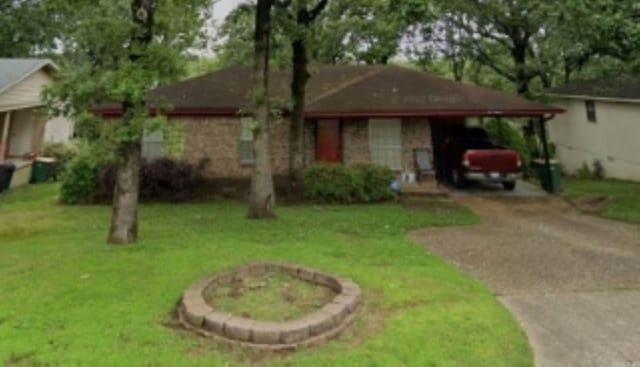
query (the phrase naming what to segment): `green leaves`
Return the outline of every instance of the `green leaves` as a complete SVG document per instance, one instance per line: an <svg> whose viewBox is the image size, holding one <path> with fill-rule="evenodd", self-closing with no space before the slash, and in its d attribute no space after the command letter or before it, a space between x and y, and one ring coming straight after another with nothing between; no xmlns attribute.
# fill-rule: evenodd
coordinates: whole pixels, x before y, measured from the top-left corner
<svg viewBox="0 0 640 367"><path fill-rule="evenodd" d="M63 25L57 18L49 15L46 0L0 0L0 57L30 57L48 53L55 49L55 41L58 36Z"/></svg>
<svg viewBox="0 0 640 367"><path fill-rule="evenodd" d="M277 67L284 67L290 65L291 55L291 40L304 36L311 62L322 63L356 62L375 63L386 63L396 54L400 47L400 42L412 19L403 15L412 8L396 0L329 0L326 7L313 22L303 29L296 21L296 10L304 6L311 10L318 4L320 0L294 0L287 9L275 8L273 16L273 27L271 43L271 63ZM255 9L250 5L241 5L230 14L219 29L216 50L220 57L223 65L250 65L252 60L251 45L254 13Z"/></svg>
<svg viewBox="0 0 640 367"><path fill-rule="evenodd" d="M132 0L101 0L97 1L77 0L72 8L63 0L50 0L49 4L58 16L77 25L65 34L68 46L65 50L67 57L57 83L45 92L45 97L53 113L84 119L88 110L98 105L108 103L117 108L127 106L127 112L117 126L115 135L118 142L139 141L144 131L154 128L160 118L150 116L146 96L150 89L176 80L184 70L187 49L197 43L203 35L203 28L210 6L210 0L154 0L155 11L151 25L141 25L134 22L131 12ZM150 37L150 42L142 41L145 31ZM154 101L158 106L163 101Z"/></svg>
<svg viewBox="0 0 640 367"><path fill-rule="evenodd" d="M571 0L554 2L538 0L513 1L509 0L433 0L433 8L426 7L411 9L405 13L419 24L417 29L422 31L422 39L413 44L418 63L430 68L442 62L449 63L452 74L458 78L465 76L475 82L516 90L522 95L533 96L551 86L568 82L576 77L589 78L603 76L610 70L632 70L640 56L640 8L634 0Z"/></svg>

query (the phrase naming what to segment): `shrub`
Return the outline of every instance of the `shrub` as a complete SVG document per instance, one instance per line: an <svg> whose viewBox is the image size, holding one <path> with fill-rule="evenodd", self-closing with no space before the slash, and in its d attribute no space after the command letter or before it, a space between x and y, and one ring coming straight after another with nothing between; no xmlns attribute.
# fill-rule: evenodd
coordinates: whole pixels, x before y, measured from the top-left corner
<svg viewBox="0 0 640 367"><path fill-rule="evenodd" d="M153 162L145 163L142 168L142 172L141 197L144 199L170 201L184 201L194 196L200 187L203 181L202 171L203 165L196 166L184 161L178 161L165 158Z"/></svg>
<svg viewBox="0 0 640 367"><path fill-rule="evenodd" d="M58 178L62 178L66 171L67 166L78 153L78 148L76 144L70 143L66 143L56 142L54 143L47 143L42 151L42 155L46 157L50 157L56 159L56 163L54 166L54 177Z"/></svg>
<svg viewBox="0 0 640 367"><path fill-rule="evenodd" d="M603 179L605 176L604 168L600 160L593 160L593 166L589 166L588 162L583 162L582 166L576 171L576 177L582 179Z"/></svg>
<svg viewBox="0 0 640 367"><path fill-rule="evenodd" d="M484 126L492 140L496 143L517 151L522 159L523 168L525 175L532 175L531 163L533 157L530 145L523 136L520 131L507 121L500 121L496 119L491 119Z"/></svg>
<svg viewBox="0 0 640 367"><path fill-rule="evenodd" d="M391 182L396 178L392 170L386 167L370 164L362 164L360 165L354 166L355 173L358 178L356 182L362 185L361 189L356 192L361 196L355 200L357 201L362 202L374 202L386 200L393 198L394 194L390 186Z"/></svg>
<svg viewBox="0 0 640 367"><path fill-rule="evenodd" d="M96 187L96 183L99 171L104 164L103 156L95 145L85 142L78 143L76 154L67 165L65 175L63 176L61 188L61 202L68 204L75 204L91 202L94 197Z"/></svg>
<svg viewBox="0 0 640 367"><path fill-rule="evenodd" d="M303 183L305 199L313 201L327 203L351 203L358 202L365 203L386 200L393 197L393 193L390 188L390 184L394 177L393 173L389 168L368 164L363 164L350 167L338 164L316 163L307 168L304 173Z"/></svg>
<svg viewBox="0 0 640 367"><path fill-rule="evenodd" d="M184 161L174 160L167 158L163 158L149 162L143 162L141 169L140 200L146 200L176 202L184 201L196 196L203 181L202 171L204 167L205 162L199 165L193 165ZM110 164L102 169L97 177L97 185L95 193L95 197L101 200L106 200L111 199L115 183L116 169L116 165Z"/></svg>
<svg viewBox="0 0 640 367"><path fill-rule="evenodd" d="M303 180L303 185L305 198L313 201L326 202L342 202L344 203L353 201L353 193L355 190L355 177L345 166L337 164L316 163L305 169Z"/></svg>

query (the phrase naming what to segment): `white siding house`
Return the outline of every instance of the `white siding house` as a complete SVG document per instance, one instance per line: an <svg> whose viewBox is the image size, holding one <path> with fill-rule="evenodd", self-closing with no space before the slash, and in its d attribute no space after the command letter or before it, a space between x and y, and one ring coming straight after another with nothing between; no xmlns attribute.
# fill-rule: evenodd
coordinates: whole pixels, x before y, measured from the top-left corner
<svg viewBox="0 0 640 367"><path fill-rule="evenodd" d="M27 157L37 155L41 152L45 142L62 142L67 141L71 138L73 131L73 125L70 120L59 118L49 120L43 108L41 93L44 87L53 81L53 76L57 71L57 67L51 61L43 59L0 59L0 162L8 160L15 162L20 172L16 171L13 178L22 177L20 182L12 182L12 186L28 182L29 173L21 171L30 170L31 162Z"/></svg>
<svg viewBox="0 0 640 367"><path fill-rule="evenodd" d="M640 181L640 78L625 78L624 81L584 82L575 86L561 87L552 91L551 96L557 99L557 105L567 110L566 114L558 115L549 125L551 141L556 145L558 158L568 173L575 173L586 164L592 169L596 160L602 164L606 177Z"/></svg>
<svg viewBox="0 0 640 367"><path fill-rule="evenodd" d="M69 120L60 118L48 119L42 107L41 93L44 87L53 81L53 76L58 69L51 61L44 59L0 59L0 161L9 158L20 158L27 154L38 154L46 141L63 142L69 140L72 135L73 125Z"/></svg>

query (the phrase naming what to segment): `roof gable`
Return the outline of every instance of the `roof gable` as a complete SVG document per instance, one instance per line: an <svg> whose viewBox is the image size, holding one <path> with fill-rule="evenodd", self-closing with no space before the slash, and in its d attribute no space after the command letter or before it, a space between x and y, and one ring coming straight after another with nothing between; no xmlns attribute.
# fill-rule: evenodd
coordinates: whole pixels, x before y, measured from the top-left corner
<svg viewBox="0 0 640 367"><path fill-rule="evenodd" d="M51 61L47 59L22 59L0 58L0 93L2 93L30 76L34 73L44 68L51 72L58 69L56 65Z"/></svg>

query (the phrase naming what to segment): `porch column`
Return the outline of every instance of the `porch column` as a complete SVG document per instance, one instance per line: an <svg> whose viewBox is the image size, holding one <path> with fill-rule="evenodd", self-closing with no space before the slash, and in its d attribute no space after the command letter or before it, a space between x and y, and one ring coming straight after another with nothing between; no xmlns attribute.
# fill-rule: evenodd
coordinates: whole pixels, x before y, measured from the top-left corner
<svg viewBox="0 0 640 367"><path fill-rule="evenodd" d="M40 154L43 148L47 118L46 113L42 110L33 108L31 111L32 129L32 133L30 147L31 152Z"/></svg>
<svg viewBox="0 0 640 367"><path fill-rule="evenodd" d="M550 156L548 146L547 134L546 129L546 122L545 118L541 116L538 121L539 125L540 135L542 146L544 162L544 175L545 185L548 189L547 191L551 193L553 192L552 188L552 173L550 161Z"/></svg>
<svg viewBox="0 0 640 367"><path fill-rule="evenodd" d="M4 161L6 157L6 154L8 146L8 140L10 124L11 116L11 111L6 111L4 121L3 128L0 137L0 162Z"/></svg>

